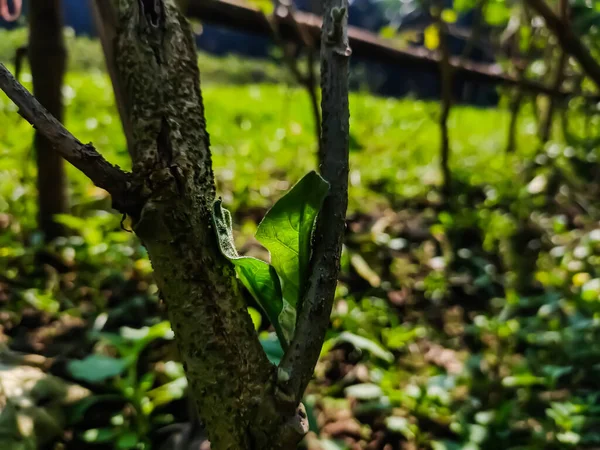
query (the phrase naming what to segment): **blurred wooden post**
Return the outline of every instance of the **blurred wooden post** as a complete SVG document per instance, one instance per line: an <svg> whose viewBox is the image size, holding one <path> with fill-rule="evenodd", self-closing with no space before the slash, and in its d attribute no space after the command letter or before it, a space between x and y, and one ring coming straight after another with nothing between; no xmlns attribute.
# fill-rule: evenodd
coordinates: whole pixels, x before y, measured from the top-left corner
<svg viewBox="0 0 600 450"><path fill-rule="evenodd" d="M63 20L60 0L31 0L29 7L29 32L28 53L32 76L34 95L45 108L57 119L62 122L64 109L62 95L63 80L66 69L67 55L63 33ZM36 152L38 200L38 225L47 241L64 234L65 230L62 225L54 221L54 215L67 213L69 209L67 182L63 158L53 150L53 145L36 129L34 144Z"/></svg>

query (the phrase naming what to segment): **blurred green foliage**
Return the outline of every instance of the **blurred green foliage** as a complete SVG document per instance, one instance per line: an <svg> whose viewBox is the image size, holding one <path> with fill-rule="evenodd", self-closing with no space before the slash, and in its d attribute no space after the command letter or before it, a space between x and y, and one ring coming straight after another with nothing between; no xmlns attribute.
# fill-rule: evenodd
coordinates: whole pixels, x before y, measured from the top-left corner
<svg viewBox="0 0 600 450"><path fill-rule="evenodd" d="M504 155L509 116L503 109L453 108L450 125L455 196L444 204L439 197L437 106L434 102L382 99L358 92L351 95L351 162L348 230L331 329L306 400L313 433L306 440L325 449L364 448L370 441L398 448L465 449L556 449L600 446L599 422L600 214L597 205L600 175L597 147L588 145L599 122L597 116L568 115L573 139L567 145L561 127L555 126L553 140L543 147L538 144L535 117L525 110L519 122L516 153ZM31 151L33 132L4 96L0 96L0 323L3 339L16 349L69 359L68 373L94 392L71 411L72 443L107 444L113 448L150 448L163 426L189 418L181 404L186 382L168 334L145 250L111 209L108 197L74 170L69 169L72 213L59 218L73 233L44 247L35 227L35 167ZM266 252L252 238L267 208L316 164L316 148L308 99L303 91L287 84L281 70L268 64L200 56L205 105L219 192L234 217L236 246L242 254L264 257ZM92 141L108 160L128 169L129 164L108 78L102 71L98 44L82 39L70 39L72 65L64 89L67 106L66 125L82 142ZM251 310L270 360L276 363L282 355L266 322ZM7 59L21 35L17 32L0 36L0 56ZM246 76L255 67L272 74L262 79L280 82L258 84ZM63 328L74 323L84 323L76 339ZM30 87L30 76L25 70L21 80Z"/></svg>

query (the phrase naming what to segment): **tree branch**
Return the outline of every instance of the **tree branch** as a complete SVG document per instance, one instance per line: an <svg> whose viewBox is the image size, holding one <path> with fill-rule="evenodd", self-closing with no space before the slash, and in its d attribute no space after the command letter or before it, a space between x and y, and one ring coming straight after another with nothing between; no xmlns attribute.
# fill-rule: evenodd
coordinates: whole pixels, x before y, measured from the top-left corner
<svg viewBox="0 0 600 450"><path fill-rule="evenodd" d="M442 191L445 201L449 201L451 193L451 186L452 182L449 164L450 154L450 143L448 127L448 120L452 105L453 69L450 63L450 52L448 44L448 30L446 25L442 18L443 2L438 0L434 4L433 21L437 28L439 37L439 46L438 50L439 58L440 91L441 96L440 101L440 113L438 121L440 130L440 167L442 174Z"/></svg>
<svg viewBox="0 0 600 450"><path fill-rule="evenodd" d="M272 34L275 41L282 51L284 61L299 85L305 89L309 97L313 114L314 126L317 144L318 162L320 162L322 157L322 151L320 138L321 130L321 113L318 102L318 97L315 72L314 61L316 51L315 44L309 33L305 32L304 25L297 22L295 18L296 11L292 1L284 3L280 0L274 0L274 5L273 14L267 19L272 28ZM297 58L293 55L279 31L280 21L281 16L291 18L292 23L301 39L301 45L307 51L307 73L303 74L299 68ZM285 14L278 12L282 9L285 10Z"/></svg>
<svg viewBox="0 0 600 450"><path fill-rule="evenodd" d="M19 109L19 114L32 125L53 145L55 150L70 163L82 172L97 186L106 190L112 195L114 207L122 212L129 212L133 204L132 200L129 196L130 182L130 174L123 171L117 166L113 166L101 156L91 144L83 144L77 139L55 118L17 81L6 67L0 63L0 88Z"/></svg>
<svg viewBox="0 0 600 450"><path fill-rule="evenodd" d="M554 33L564 50L574 57L588 76L592 79L596 85L600 90L600 65L594 58L586 47L574 32L571 27L558 16L552 10L543 0L526 0L526 3L538 13L544 20L548 28Z"/></svg>
<svg viewBox="0 0 600 450"><path fill-rule="evenodd" d="M290 407L295 407L301 399L305 389L313 374L327 330L336 287L345 226L345 218L348 200L348 155L349 133L348 76L349 55L347 18L348 0L325 0L321 45L321 66L322 108L323 118L321 138L321 145L324 150L324 157L320 168L322 176L330 183L330 192L325 200L316 224L311 270L306 293L300 306L295 334L289 348L280 364L278 374L279 390L282 400L289 402Z"/></svg>

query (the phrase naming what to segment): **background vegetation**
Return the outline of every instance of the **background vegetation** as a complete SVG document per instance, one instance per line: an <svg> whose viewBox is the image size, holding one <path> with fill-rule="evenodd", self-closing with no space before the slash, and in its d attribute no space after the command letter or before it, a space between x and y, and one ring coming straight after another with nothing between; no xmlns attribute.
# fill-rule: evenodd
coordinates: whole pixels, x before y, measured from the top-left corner
<svg viewBox="0 0 600 450"><path fill-rule="evenodd" d="M497 108L481 109L454 105L448 123L451 147L452 197L444 201L440 189L438 102L377 98L363 91L351 95L351 161L349 218L342 271L328 339L306 399L312 431L305 441L309 449L537 449L590 448L600 445L599 422L600 213L597 204L600 176L596 139L600 118L574 102L563 120L555 120L549 142L540 142L535 105L525 102L517 123L514 152L505 153L511 114L506 96ZM71 234L45 245L36 227L36 190L31 128L16 114L14 105L0 94L0 395L5 406L0 417L0 448L180 448L168 439L177 424L190 420L185 400L186 383L144 249L110 208L110 199L75 170L68 169L72 212L59 218ZM252 237L267 208L316 163L316 145L309 99L283 68L266 62L198 55L216 176L225 206L234 214L236 245L245 254L266 258L265 252ZM70 61L65 86L66 126L80 141L92 141L108 160L127 168L127 155L109 79L104 70L99 43L67 35ZM282 352L259 309L250 308L267 354L275 362ZM24 32L0 32L0 61L8 61L25 36ZM31 75L25 67L20 79L30 88Z"/></svg>

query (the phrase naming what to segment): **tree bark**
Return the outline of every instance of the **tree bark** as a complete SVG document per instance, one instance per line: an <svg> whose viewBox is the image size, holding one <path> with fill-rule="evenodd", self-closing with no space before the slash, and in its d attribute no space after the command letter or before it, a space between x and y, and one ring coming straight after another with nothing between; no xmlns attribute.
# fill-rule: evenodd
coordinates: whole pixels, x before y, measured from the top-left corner
<svg viewBox="0 0 600 450"><path fill-rule="evenodd" d="M444 3L439 1L434 4L437 9L434 16L434 20L436 24L439 36L439 68L441 88L440 109L439 123L440 131L440 167L442 174L442 193L445 199L449 199L451 192L451 172L449 167L450 149L450 144L448 126L448 119L450 114L452 103L453 69L450 63L450 51L448 45L448 36L447 27L441 16Z"/></svg>
<svg viewBox="0 0 600 450"><path fill-rule="evenodd" d="M314 236L311 272L304 297L299 308L295 335L278 369L279 390L288 410L299 402L312 376L327 331L336 288L345 227L345 220L348 201L348 178L349 124L348 69L351 52L348 41L348 0L324 0L324 17L321 40L321 78L322 98L321 102L322 116L321 147L324 153L320 169L321 175L331 186L318 217Z"/></svg>
<svg viewBox="0 0 600 450"><path fill-rule="evenodd" d="M63 116L62 85L66 67L66 49L63 36L63 24L60 0L31 0L29 7L29 36L28 53L32 74L34 95L47 110L57 119L62 122ZM66 174L63 160L52 148L51 144L40 132L36 130L34 142L36 152L38 203L38 225L44 234L46 240L50 240L65 233L63 226L54 221L54 214L67 213L69 209Z"/></svg>
<svg viewBox="0 0 600 450"><path fill-rule="evenodd" d="M219 251L210 215L216 194L200 85L195 44L189 26L172 1L124 0L120 6L116 48L116 64L125 95L134 144L131 150L135 182L143 197L143 204L139 216L133 218L134 230L147 248L159 289L168 307L168 313L184 363L190 389L207 430L213 450L294 448L306 430L298 425L305 418L294 411L283 414L277 409L274 396L275 369L268 361L255 332L232 265Z"/></svg>
<svg viewBox="0 0 600 450"><path fill-rule="evenodd" d="M327 328L337 280L347 204L348 168L348 91L347 0L331 0L327 4L326 39L322 49L323 126L322 141L328 149L321 171L330 184L330 191L317 221L309 281L299 314L296 334L277 371L269 362L255 332L232 265L219 251L211 214L215 198L215 187L197 65L196 50L190 28L171 0L119 0L115 47L115 63L132 132L132 174L125 173L102 158L90 144L84 145L75 138L55 119L0 65L0 87L19 108L19 112L48 138L58 152L113 196L113 206L131 216L135 231L147 249L161 294L167 304L169 317L183 361L190 388L214 450L285 450L295 448L308 429L307 418L300 400L315 367ZM340 1L343 8L333 8Z"/></svg>

